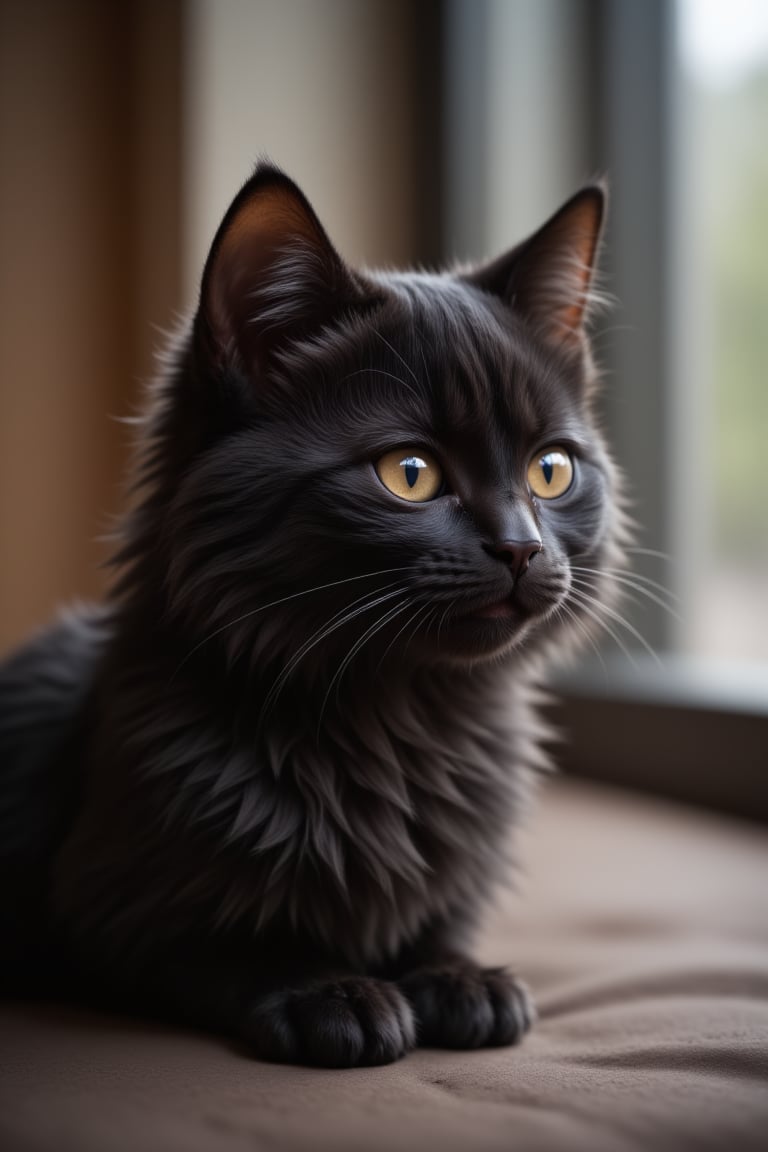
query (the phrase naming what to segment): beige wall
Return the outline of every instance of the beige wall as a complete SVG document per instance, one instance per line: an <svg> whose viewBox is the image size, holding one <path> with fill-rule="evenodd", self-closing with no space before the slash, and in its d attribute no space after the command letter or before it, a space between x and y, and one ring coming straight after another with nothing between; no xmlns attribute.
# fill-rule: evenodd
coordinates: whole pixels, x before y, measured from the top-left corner
<svg viewBox="0 0 768 1152"><path fill-rule="evenodd" d="M439 182L423 140L433 77L428 74L439 48L429 26L434 4L409 0L190 0L185 87L185 228L184 281L187 297L193 298L205 253L224 210L260 155L266 154L301 184L341 253L355 263L399 265L432 257L424 238L438 207L419 203L424 183Z"/></svg>

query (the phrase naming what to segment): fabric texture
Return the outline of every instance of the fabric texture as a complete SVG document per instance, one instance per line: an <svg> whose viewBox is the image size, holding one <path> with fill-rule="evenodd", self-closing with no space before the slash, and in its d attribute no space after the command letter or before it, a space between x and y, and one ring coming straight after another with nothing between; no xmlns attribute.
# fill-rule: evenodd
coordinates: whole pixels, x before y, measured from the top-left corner
<svg viewBox="0 0 768 1152"><path fill-rule="evenodd" d="M464 1052L418 1050L398 1064L374 1069L330 1071L259 1064L227 1041L63 1008L6 1004L0 1013L0 1147L6 1152L306 1152L376 1152L391 1149L629 1152L766 1148L768 1136L768 840L762 828L587 783L548 780L519 852L525 868L515 893L504 893L485 929L479 953L488 962L507 962L532 985L542 1019L520 1048Z"/></svg>

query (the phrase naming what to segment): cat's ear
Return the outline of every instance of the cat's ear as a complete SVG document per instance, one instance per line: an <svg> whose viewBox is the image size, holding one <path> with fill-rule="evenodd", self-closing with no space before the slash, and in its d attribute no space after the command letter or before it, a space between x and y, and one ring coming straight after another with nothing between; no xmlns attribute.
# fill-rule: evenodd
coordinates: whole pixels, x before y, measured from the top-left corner
<svg viewBox="0 0 768 1152"><path fill-rule="evenodd" d="M595 271L606 205L606 190L602 184L584 187L535 233L505 255L475 271L468 277L474 284L504 299L515 312L523 316L545 341L567 347L583 347L585 325L596 297L594 290Z"/></svg>
<svg viewBox="0 0 768 1152"><path fill-rule="evenodd" d="M216 235L204 270L197 324L209 354L219 366L234 357L245 371L258 376L268 365L272 356L290 341L316 331L364 297L361 283L339 257L304 194L282 171L263 161L232 203Z"/></svg>

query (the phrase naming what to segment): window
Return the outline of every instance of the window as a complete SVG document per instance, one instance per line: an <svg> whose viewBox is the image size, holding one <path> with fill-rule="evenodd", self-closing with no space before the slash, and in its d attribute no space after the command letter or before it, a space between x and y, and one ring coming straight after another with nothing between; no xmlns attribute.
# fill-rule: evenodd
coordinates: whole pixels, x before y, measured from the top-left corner
<svg viewBox="0 0 768 1152"><path fill-rule="evenodd" d="M675 65L679 73L680 143L673 174L678 184L674 227L681 230L680 251L686 261L676 282L681 293L678 364L684 396L691 409L692 475L678 477L677 484L690 489L691 522L688 610L684 627L684 645L693 653L711 657L768 660L768 7L760 0L677 0Z"/></svg>

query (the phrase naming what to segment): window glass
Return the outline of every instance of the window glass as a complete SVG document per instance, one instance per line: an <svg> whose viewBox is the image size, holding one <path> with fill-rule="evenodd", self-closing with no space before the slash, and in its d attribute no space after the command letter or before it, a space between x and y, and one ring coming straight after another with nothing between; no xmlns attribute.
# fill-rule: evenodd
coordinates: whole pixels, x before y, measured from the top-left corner
<svg viewBox="0 0 768 1152"><path fill-rule="evenodd" d="M768 3L764 0L677 0L677 62L682 115L678 134L676 220L679 260L677 326L682 403L678 422L682 435L690 438L676 482L681 525L688 525L690 554L685 604L686 647L698 656L768 660Z"/></svg>

